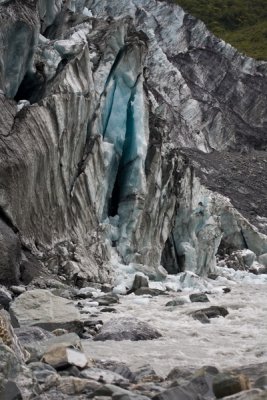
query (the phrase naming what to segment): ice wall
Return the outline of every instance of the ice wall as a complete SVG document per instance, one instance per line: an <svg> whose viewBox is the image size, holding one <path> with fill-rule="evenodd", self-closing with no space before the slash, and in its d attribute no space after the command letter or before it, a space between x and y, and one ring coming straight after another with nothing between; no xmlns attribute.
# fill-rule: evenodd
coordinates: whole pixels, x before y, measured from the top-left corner
<svg viewBox="0 0 267 400"><path fill-rule="evenodd" d="M154 270L162 263L172 274L186 269L202 275L214 271L216 253L221 240L238 248L249 248L259 255L267 252L267 240L234 209L228 199L207 189L195 175L194 158L180 151L183 146L204 151L239 149L240 143L245 143L248 148L265 144L265 66L239 55L227 45L215 39L200 22L193 19L173 3L150 0L125 0L112 2L88 0L72 1L50 0L37 2L14 0L0 3L0 99L2 112L0 116L0 216L19 237L19 241L29 253L37 255L47 267L59 263L58 270L71 270L70 261L81 272L80 280L105 280L111 278L110 257L115 251L121 263L146 265L146 270ZM58 250L60 242L68 251ZM58 251L65 254L64 263ZM8 43L8 52L2 43ZM223 75L223 81L217 81Z"/></svg>

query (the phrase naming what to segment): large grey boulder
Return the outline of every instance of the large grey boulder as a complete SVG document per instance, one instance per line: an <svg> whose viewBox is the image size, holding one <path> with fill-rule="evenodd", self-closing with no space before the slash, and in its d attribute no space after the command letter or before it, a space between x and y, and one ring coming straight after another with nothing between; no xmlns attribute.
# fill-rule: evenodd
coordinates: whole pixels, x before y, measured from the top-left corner
<svg viewBox="0 0 267 400"><path fill-rule="evenodd" d="M81 333L83 329L83 325L80 314L71 301L64 298L53 295L52 293L46 290L38 289L25 292L15 300L10 309L11 314L14 321L19 327L28 326L37 326L45 329L49 331L52 331L58 328L62 328L72 332Z"/></svg>
<svg viewBox="0 0 267 400"><path fill-rule="evenodd" d="M162 336L159 332L148 324L137 319L136 318L122 317L123 318L113 319L104 324L99 334L97 334L94 338L95 341L100 341L113 340L117 341L126 340L136 341L141 340L149 340L156 339Z"/></svg>

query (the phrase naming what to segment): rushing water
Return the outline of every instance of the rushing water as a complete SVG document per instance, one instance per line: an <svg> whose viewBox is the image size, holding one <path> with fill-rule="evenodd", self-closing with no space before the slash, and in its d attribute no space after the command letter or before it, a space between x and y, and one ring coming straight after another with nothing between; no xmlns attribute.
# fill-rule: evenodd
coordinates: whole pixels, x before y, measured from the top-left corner
<svg viewBox="0 0 267 400"><path fill-rule="evenodd" d="M227 286L231 288L231 292L223 294L216 285L209 295L210 303L187 303L174 308L165 306L166 302L178 296L188 299L188 291L181 293L172 292L167 296L162 296L150 298L134 296L121 296L120 304L116 307L118 312L114 314L104 314L100 316L104 321L114 318L126 316L133 316L150 324L161 332L162 338L157 340L132 342L128 341L108 341L104 342L84 341L83 346L89 356L93 358L110 359L126 362L133 370L145 364L150 364L158 374L164 376L175 366L196 368L205 365L214 365L219 368L244 366L249 364L267 362L267 306L266 297L267 283L264 278L259 285L260 279L250 279L248 275L242 282L229 281ZM221 317L210 320L211 324L203 324L191 317L189 312L212 305L225 306L230 314L225 318Z"/></svg>

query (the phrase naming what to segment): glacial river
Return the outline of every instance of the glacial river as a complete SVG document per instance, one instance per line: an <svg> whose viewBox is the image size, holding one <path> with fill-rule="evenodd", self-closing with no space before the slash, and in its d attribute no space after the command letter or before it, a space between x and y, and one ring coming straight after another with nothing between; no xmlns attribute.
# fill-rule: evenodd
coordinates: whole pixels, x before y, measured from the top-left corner
<svg viewBox="0 0 267 400"><path fill-rule="evenodd" d="M161 332L162 338L151 341L140 341L136 342L126 341L114 342L116 341L97 342L85 340L83 346L88 356L93 358L110 359L126 362L130 368L135 369L145 364L150 364L158 374L165 376L174 367L196 368L206 365L213 365L219 368L245 366L251 364L267 362L267 303L266 299L267 287L267 274L259 285L259 279L246 279L236 283L228 280L227 285L232 291L224 294L216 285L209 295L210 303L186 303L173 308L165 306L166 302L178 296L188 299L189 291L178 293L171 292L168 296L161 296L150 298L132 295L126 296L121 296L120 304L116 305L117 314L104 313L99 316L103 321L124 316L133 316L150 324ZM215 305L226 307L230 314L225 318L221 317L210 320L211 324L203 324L189 316L192 311L210 306Z"/></svg>

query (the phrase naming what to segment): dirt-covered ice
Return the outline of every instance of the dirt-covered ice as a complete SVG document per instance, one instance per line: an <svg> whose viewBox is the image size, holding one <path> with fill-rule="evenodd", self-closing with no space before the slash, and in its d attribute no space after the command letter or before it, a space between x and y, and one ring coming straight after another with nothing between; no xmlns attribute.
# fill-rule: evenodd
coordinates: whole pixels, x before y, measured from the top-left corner
<svg viewBox="0 0 267 400"><path fill-rule="evenodd" d="M249 364L267 362L267 305L266 298L267 282L265 278L261 279L255 278L251 279L243 274L237 283L225 279L231 289L230 293L223 293L216 285L209 295L210 303L189 303L189 290L181 293L169 292L169 295L150 298L146 297L139 297L134 295L122 296L116 314L101 314L103 321L124 316L133 316L149 323L162 333L162 338L151 341L140 341L136 342L124 341L117 342L113 341L100 342L84 341L83 345L88 355L93 358L112 359L125 362L134 369L145 364L149 364L161 375L165 375L175 366L196 368L205 365L214 365L220 368L229 367L245 366ZM226 307L229 312L229 316L212 319L210 324L204 324L192 318L189 312L210 306L215 305ZM181 296L188 300L185 304L174 307L166 307L165 304L177 296Z"/></svg>

